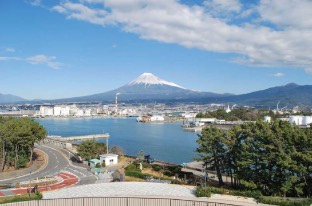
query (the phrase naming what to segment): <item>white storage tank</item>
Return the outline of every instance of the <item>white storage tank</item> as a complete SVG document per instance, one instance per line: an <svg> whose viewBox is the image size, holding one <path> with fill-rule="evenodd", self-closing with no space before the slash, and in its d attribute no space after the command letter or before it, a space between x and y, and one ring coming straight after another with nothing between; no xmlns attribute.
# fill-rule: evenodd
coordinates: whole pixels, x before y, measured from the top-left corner
<svg viewBox="0 0 312 206"><path fill-rule="evenodd" d="M310 125L312 122L312 116L304 116L303 119L302 125Z"/></svg>
<svg viewBox="0 0 312 206"><path fill-rule="evenodd" d="M289 117L289 122L296 125L302 125L303 123L303 116L294 115Z"/></svg>

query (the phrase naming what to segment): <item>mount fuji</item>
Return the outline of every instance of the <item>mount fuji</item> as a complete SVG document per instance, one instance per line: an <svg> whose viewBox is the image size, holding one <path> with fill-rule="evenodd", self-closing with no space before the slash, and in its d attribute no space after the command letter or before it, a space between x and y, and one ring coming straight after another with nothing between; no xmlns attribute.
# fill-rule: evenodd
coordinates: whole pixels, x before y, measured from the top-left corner
<svg viewBox="0 0 312 206"><path fill-rule="evenodd" d="M136 79L121 87L114 90L98 94L90 95L89 96L77 97L59 100L59 101L74 102L104 101L113 102L115 98L116 94L120 94L118 98L122 101L134 101L139 102L156 101L186 101L202 99L209 98L217 98L222 97L231 96L231 94L220 94L208 92L200 92L187 89L172 82L167 81L160 78L150 73L144 73Z"/></svg>

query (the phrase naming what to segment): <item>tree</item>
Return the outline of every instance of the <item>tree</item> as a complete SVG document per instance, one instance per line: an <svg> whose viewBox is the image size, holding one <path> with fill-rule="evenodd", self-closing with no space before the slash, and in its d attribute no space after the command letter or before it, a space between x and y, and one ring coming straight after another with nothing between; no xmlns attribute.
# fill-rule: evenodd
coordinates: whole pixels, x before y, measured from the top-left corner
<svg viewBox="0 0 312 206"><path fill-rule="evenodd" d="M122 148L118 146L112 146L114 147L110 148L110 153L120 155L118 156L123 156L124 155L124 151L123 148Z"/></svg>
<svg viewBox="0 0 312 206"><path fill-rule="evenodd" d="M34 146L35 142L39 142L46 137L46 130L38 123L31 119L27 118L22 118L18 119L12 118L0 118L0 139L2 155L1 168L1 172L7 166L13 166L17 169L21 167L25 167L28 162L32 163L33 154Z"/></svg>
<svg viewBox="0 0 312 206"><path fill-rule="evenodd" d="M269 123L261 121L255 123L251 123L238 125L226 132L213 127L205 128L199 136L197 152L206 165L217 171L220 185L221 183L221 171L231 176L231 186L243 189L259 189L263 194L270 195L307 197L311 197L312 179L312 128L303 129L284 121L276 121Z"/></svg>
<svg viewBox="0 0 312 206"><path fill-rule="evenodd" d="M213 126L209 127L207 127L203 129L201 135L198 135L199 139L197 140L198 146L196 150L199 154L204 163L205 166L208 167L215 169L217 173L218 180L220 185L223 185L222 172L224 168L223 168L225 157L224 159L225 149L224 139L225 137L225 133L224 131Z"/></svg>
<svg viewBox="0 0 312 206"><path fill-rule="evenodd" d="M105 143L99 142L95 142L96 151L96 155L97 157L101 155L102 154L106 154L107 152L107 147Z"/></svg>
<svg viewBox="0 0 312 206"><path fill-rule="evenodd" d="M94 140L85 140L87 141L83 141L80 145L78 145L77 149L78 155L84 159L89 160L95 158L96 158L98 149Z"/></svg>
<svg viewBox="0 0 312 206"><path fill-rule="evenodd" d="M141 161L143 161L145 157L145 154L143 150L140 150L137 155L137 159Z"/></svg>

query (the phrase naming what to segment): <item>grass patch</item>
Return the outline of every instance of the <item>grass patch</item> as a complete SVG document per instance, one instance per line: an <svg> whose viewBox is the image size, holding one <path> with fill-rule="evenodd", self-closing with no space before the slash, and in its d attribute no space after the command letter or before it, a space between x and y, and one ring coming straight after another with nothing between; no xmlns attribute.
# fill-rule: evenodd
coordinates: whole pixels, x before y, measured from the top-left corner
<svg viewBox="0 0 312 206"><path fill-rule="evenodd" d="M182 184L182 182L173 179L168 177L158 177L154 175L146 173L142 173L140 169L134 164L129 164L125 169L125 175L128 177L132 177L138 179L146 180L148 178L152 178L156 179L167 180L171 181L172 184ZM153 167L152 165L151 167Z"/></svg>
<svg viewBox="0 0 312 206"><path fill-rule="evenodd" d="M27 194L13 196L7 197L1 197L0 200L0 204L10 203L17 202L28 201L37 200L41 200L42 198L42 194L38 192L39 193L33 194L30 195L30 196Z"/></svg>

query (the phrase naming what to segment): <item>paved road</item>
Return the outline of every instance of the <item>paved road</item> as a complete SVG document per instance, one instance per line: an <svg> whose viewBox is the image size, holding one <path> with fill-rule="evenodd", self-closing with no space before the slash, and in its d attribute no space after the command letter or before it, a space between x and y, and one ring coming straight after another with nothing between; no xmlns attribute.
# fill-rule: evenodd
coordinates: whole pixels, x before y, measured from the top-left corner
<svg viewBox="0 0 312 206"><path fill-rule="evenodd" d="M46 145L36 145L36 147L44 152L48 155L48 162L47 166L43 169L36 172L32 172L29 168L29 170L24 176L17 178L10 179L4 180L0 180L1 185L2 184L15 184L19 182L32 180L38 178L36 177L54 176L59 173L63 171L68 171L72 173L77 176L80 180L78 184L91 184L96 182L97 178L90 172L83 168L78 167L73 165L69 162L68 158L57 149L50 147Z"/></svg>

